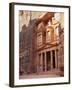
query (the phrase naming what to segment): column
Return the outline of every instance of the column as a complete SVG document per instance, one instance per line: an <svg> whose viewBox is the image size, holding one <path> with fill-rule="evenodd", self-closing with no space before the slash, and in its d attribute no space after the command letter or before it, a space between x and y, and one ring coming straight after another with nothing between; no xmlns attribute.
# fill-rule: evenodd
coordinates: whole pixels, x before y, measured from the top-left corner
<svg viewBox="0 0 72 90"><path fill-rule="evenodd" d="M47 67L46 60L47 59L46 56L46 51L45 53L45 71L47 71Z"/></svg>
<svg viewBox="0 0 72 90"><path fill-rule="evenodd" d="M58 67L58 49L56 49L57 57L57 69Z"/></svg>
<svg viewBox="0 0 72 90"><path fill-rule="evenodd" d="M41 53L39 53L38 56L38 61L37 70L39 74L41 71Z"/></svg>
<svg viewBox="0 0 72 90"><path fill-rule="evenodd" d="M37 53L37 73L39 73L39 55Z"/></svg>
<svg viewBox="0 0 72 90"><path fill-rule="evenodd" d="M52 51L50 51L51 59L51 71L53 68L53 60Z"/></svg>
<svg viewBox="0 0 72 90"><path fill-rule="evenodd" d="M57 66L57 51L55 49L55 66L57 69L58 64Z"/></svg>
<svg viewBox="0 0 72 90"><path fill-rule="evenodd" d="M41 56L40 65L40 70L42 73L43 69L43 56L41 52Z"/></svg>

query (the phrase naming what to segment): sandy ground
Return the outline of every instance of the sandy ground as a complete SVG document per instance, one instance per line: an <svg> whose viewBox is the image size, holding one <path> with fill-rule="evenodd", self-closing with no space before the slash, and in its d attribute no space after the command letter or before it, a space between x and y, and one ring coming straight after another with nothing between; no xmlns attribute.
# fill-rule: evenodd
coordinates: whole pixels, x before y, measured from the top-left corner
<svg viewBox="0 0 72 90"><path fill-rule="evenodd" d="M42 78L55 77L61 77L60 73L61 75L61 71L55 70L53 71L49 71L45 72L35 73L24 75L23 75L18 78L23 79L27 79L38 78Z"/></svg>

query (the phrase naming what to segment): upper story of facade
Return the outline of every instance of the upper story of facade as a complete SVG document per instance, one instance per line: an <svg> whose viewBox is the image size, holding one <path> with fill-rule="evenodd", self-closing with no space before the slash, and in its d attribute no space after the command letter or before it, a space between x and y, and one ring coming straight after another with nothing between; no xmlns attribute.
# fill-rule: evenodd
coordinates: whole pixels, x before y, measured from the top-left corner
<svg viewBox="0 0 72 90"><path fill-rule="evenodd" d="M63 29L64 31L63 23L64 23L63 19L63 15L61 15L62 22L61 24L61 21L57 20L55 16L53 16L46 21L44 21L42 20L38 25L36 29L36 34L37 38L36 39L37 45L37 49L42 48L40 47L51 46L56 45L60 43L60 33ZM47 17L43 17L41 18L45 18ZM54 12L54 14L55 14L55 13Z"/></svg>

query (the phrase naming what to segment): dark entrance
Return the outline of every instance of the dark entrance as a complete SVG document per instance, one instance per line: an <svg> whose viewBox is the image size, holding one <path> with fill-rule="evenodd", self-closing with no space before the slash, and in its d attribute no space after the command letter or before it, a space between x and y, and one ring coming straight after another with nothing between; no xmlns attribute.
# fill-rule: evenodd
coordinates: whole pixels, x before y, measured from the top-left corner
<svg viewBox="0 0 72 90"><path fill-rule="evenodd" d="M43 71L45 71L45 53L42 53L43 59Z"/></svg>
<svg viewBox="0 0 72 90"><path fill-rule="evenodd" d="M55 52L56 51L52 50L52 54L53 62L53 68L55 68Z"/></svg>
<svg viewBox="0 0 72 90"><path fill-rule="evenodd" d="M40 62L41 58L41 54L39 54L39 62L38 64L40 67L41 63Z"/></svg>
<svg viewBox="0 0 72 90"><path fill-rule="evenodd" d="M47 63L46 67L47 65L47 70L50 70L51 68L51 60L50 51L49 51L47 52L46 53L46 65Z"/></svg>

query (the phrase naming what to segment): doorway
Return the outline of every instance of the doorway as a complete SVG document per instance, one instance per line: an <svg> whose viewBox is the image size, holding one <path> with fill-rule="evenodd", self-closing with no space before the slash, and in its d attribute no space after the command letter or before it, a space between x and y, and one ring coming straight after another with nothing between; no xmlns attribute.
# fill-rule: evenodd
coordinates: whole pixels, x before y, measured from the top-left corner
<svg viewBox="0 0 72 90"><path fill-rule="evenodd" d="M50 51L46 52L46 60L47 64L46 62L47 66L46 64L47 68L47 71L51 69L51 60Z"/></svg>
<svg viewBox="0 0 72 90"><path fill-rule="evenodd" d="M43 59L43 71L45 71L45 53L42 53Z"/></svg>
<svg viewBox="0 0 72 90"><path fill-rule="evenodd" d="M52 54L53 62L53 68L55 68L55 52L56 51L52 50Z"/></svg>

